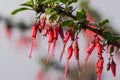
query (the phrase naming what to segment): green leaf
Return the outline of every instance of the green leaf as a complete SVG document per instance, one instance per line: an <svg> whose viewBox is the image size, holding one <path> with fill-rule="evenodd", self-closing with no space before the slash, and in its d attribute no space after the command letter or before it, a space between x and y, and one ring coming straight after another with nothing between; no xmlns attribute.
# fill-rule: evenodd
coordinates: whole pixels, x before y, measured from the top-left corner
<svg viewBox="0 0 120 80"><path fill-rule="evenodd" d="M42 4L45 0L35 0L35 3L38 4Z"/></svg>
<svg viewBox="0 0 120 80"><path fill-rule="evenodd" d="M34 3L34 1L33 0L29 0L28 2L21 4L21 6L33 7Z"/></svg>
<svg viewBox="0 0 120 80"><path fill-rule="evenodd" d="M51 19L55 21L56 19L57 21L58 16L56 15L51 15L49 19Z"/></svg>
<svg viewBox="0 0 120 80"><path fill-rule="evenodd" d="M112 37L112 40L115 41L120 41L120 37Z"/></svg>
<svg viewBox="0 0 120 80"><path fill-rule="evenodd" d="M49 4L54 3L59 1L57 0L44 0L46 1L42 2L42 4Z"/></svg>
<svg viewBox="0 0 120 80"><path fill-rule="evenodd" d="M66 12L71 12L73 10L73 6L68 6L70 7L66 8Z"/></svg>
<svg viewBox="0 0 120 80"><path fill-rule="evenodd" d="M100 28L102 26L103 26L107 23L109 23L109 20L107 19L103 20L99 23Z"/></svg>
<svg viewBox="0 0 120 80"><path fill-rule="evenodd" d="M14 15L17 14L19 12L26 10L31 10L28 8L22 7L24 8L19 8L15 10L10 14Z"/></svg>
<svg viewBox="0 0 120 80"><path fill-rule="evenodd" d="M79 0L67 0L69 1L68 4L69 5L78 1Z"/></svg>
<svg viewBox="0 0 120 80"><path fill-rule="evenodd" d="M65 3L66 3L70 0L60 0L60 2Z"/></svg>
<svg viewBox="0 0 120 80"><path fill-rule="evenodd" d="M46 14L49 15L53 15L57 13L54 9L50 8L46 8L45 11Z"/></svg>
<svg viewBox="0 0 120 80"><path fill-rule="evenodd" d="M61 26L65 27L69 27L74 24L73 20L68 20L63 22L62 21Z"/></svg>
<svg viewBox="0 0 120 80"><path fill-rule="evenodd" d="M79 10L76 14L76 16L78 20L82 19L86 19L86 11L85 13L84 9Z"/></svg>
<svg viewBox="0 0 120 80"><path fill-rule="evenodd" d="M108 31L107 31L103 33L104 38L108 41L111 41L112 39L112 34Z"/></svg>

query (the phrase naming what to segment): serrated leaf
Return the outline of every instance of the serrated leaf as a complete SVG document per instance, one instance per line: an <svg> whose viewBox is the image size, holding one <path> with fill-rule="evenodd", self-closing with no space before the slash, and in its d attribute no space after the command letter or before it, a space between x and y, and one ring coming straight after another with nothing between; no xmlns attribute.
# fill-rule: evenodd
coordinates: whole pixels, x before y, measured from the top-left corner
<svg viewBox="0 0 120 80"><path fill-rule="evenodd" d="M79 20L82 19L86 19L86 12L82 9L80 10L76 13L77 20L78 18Z"/></svg>
<svg viewBox="0 0 120 80"><path fill-rule="evenodd" d="M23 8L19 8L15 10L10 14L14 15L17 14L19 12L26 10L31 10L29 8L21 7Z"/></svg>
<svg viewBox="0 0 120 80"><path fill-rule="evenodd" d="M103 20L99 23L100 28L102 26L103 26L107 23L109 23L109 20L107 19Z"/></svg>
<svg viewBox="0 0 120 80"><path fill-rule="evenodd" d="M62 21L61 26L65 27L69 27L74 24L73 20L68 20L63 22Z"/></svg>

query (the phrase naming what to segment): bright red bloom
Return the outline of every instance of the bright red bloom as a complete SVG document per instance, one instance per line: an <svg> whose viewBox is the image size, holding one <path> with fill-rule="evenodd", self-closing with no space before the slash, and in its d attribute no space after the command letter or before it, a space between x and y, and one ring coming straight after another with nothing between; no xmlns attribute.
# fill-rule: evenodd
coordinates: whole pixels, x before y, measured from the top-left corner
<svg viewBox="0 0 120 80"><path fill-rule="evenodd" d="M43 36L47 36L48 32L48 28L45 28L43 34Z"/></svg>
<svg viewBox="0 0 120 80"><path fill-rule="evenodd" d="M45 26L46 16L43 16L41 20L41 24L39 26L40 31L42 31L43 30Z"/></svg>
<svg viewBox="0 0 120 80"><path fill-rule="evenodd" d="M36 38L38 28L36 22L32 27L32 38Z"/></svg>
<svg viewBox="0 0 120 80"><path fill-rule="evenodd" d="M88 55L92 55L91 54L95 47L95 41L91 42L91 43L87 51Z"/></svg>
<svg viewBox="0 0 120 80"><path fill-rule="evenodd" d="M73 52L73 49L72 44L71 44L68 49L67 55L67 59L68 61L71 57Z"/></svg>
<svg viewBox="0 0 120 80"><path fill-rule="evenodd" d="M37 34L38 28L37 24L35 23L32 27L32 43L30 53L29 58L33 57L32 56L32 52L34 44L34 39L35 39Z"/></svg>
<svg viewBox="0 0 120 80"><path fill-rule="evenodd" d="M96 68L97 80L100 80L103 68L103 65L104 61L102 56L100 56L97 63L96 64Z"/></svg>
<svg viewBox="0 0 120 80"><path fill-rule="evenodd" d="M64 43L60 57L60 62L62 60L62 56L63 56L66 44L68 41L71 35L70 30L69 29L66 33L66 35L64 39Z"/></svg>
<svg viewBox="0 0 120 80"><path fill-rule="evenodd" d="M68 49L67 56L67 61L66 66L64 72L64 80L66 77L66 75L69 63L71 57L73 52L73 49L72 44L71 44Z"/></svg>
<svg viewBox="0 0 120 80"><path fill-rule="evenodd" d="M54 39L57 40L58 38L58 24L57 22L54 26L54 30L53 28L54 34Z"/></svg>
<svg viewBox="0 0 120 80"><path fill-rule="evenodd" d="M54 26L53 33L54 31L54 38L53 36L54 40L54 41L51 54L53 56L55 56L56 42L56 41L58 38L58 24L57 22Z"/></svg>
<svg viewBox="0 0 120 80"><path fill-rule="evenodd" d="M88 51L87 49L87 54L85 58L85 62L83 70L84 73L85 70L87 65L88 59L95 47L95 41L92 41L90 45L89 46Z"/></svg>
<svg viewBox="0 0 120 80"><path fill-rule="evenodd" d="M79 41L75 40L74 47L73 52L74 50L74 55L77 61L78 59L79 61L79 51L78 42Z"/></svg>
<svg viewBox="0 0 120 80"><path fill-rule="evenodd" d="M53 30L51 28L48 32L48 43L52 43L53 42L54 34Z"/></svg>
<svg viewBox="0 0 120 80"><path fill-rule="evenodd" d="M79 61L79 49L78 44L78 40L75 40L74 45L73 51L74 53L75 58L77 61L78 67L78 71L79 77L80 79L81 74Z"/></svg>
<svg viewBox="0 0 120 80"><path fill-rule="evenodd" d="M69 29L66 33L66 35L64 39L64 43L67 43L71 35L71 33Z"/></svg>
<svg viewBox="0 0 120 80"><path fill-rule="evenodd" d="M103 48L101 43L99 42L97 42L96 45L98 56L101 56L102 54L102 50Z"/></svg>

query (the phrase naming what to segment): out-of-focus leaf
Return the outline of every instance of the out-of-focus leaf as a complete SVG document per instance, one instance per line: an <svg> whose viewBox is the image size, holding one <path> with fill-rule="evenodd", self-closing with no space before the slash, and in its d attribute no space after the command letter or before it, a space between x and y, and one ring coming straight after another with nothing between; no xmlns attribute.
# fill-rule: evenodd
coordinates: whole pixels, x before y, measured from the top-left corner
<svg viewBox="0 0 120 80"><path fill-rule="evenodd" d="M34 4L34 1L33 0L29 0L28 2L21 4L21 6L25 6L30 7L32 8Z"/></svg>
<svg viewBox="0 0 120 80"><path fill-rule="evenodd" d="M60 0L45 0L41 3L44 4L49 4L58 2Z"/></svg>
<svg viewBox="0 0 120 80"><path fill-rule="evenodd" d="M65 3L66 3L70 0L60 0L60 2Z"/></svg>
<svg viewBox="0 0 120 80"><path fill-rule="evenodd" d="M57 21L58 16L56 15L51 15L49 19L51 19L55 21L56 19Z"/></svg>
<svg viewBox="0 0 120 80"><path fill-rule="evenodd" d="M78 1L79 0L68 0L68 5L69 5Z"/></svg>
<svg viewBox="0 0 120 80"><path fill-rule="evenodd" d="M53 15L57 13L54 9L50 8L46 8L45 11L46 14L49 15Z"/></svg>
<svg viewBox="0 0 120 80"><path fill-rule="evenodd" d="M80 10L76 13L77 20L78 18L79 20L82 19L86 19L86 12L82 9Z"/></svg>
<svg viewBox="0 0 120 80"><path fill-rule="evenodd" d="M107 23L109 23L109 20L107 19L103 20L99 23L100 28L102 26L103 26Z"/></svg>
<svg viewBox="0 0 120 80"><path fill-rule="evenodd" d="M15 10L10 14L14 15L17 14L19 12L26 10L31 10L29 8L23 7L21 8L19 8Z"/></svg>
<svg viewBox="0 0 120 80"><path fill-rule="evenodd" d="M73 20L68 20L61 23L62 28L63 27L69 27L74 24Z"/></svg>

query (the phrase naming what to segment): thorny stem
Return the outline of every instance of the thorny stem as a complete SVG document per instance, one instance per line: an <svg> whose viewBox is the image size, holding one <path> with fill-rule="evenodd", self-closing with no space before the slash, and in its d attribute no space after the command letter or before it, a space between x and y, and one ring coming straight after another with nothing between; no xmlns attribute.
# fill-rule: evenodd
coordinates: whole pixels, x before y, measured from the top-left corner
<svg viewBox="0 0 120 80"><path fill-rule="evenodd" d="M87 25L86 24L83 28L82 26L82 29L87 29L95 33L104 38L103 34L103 30L99 30L91 27ZM65 11L61 10L60 9L60 13L65 15L75 20L77 19L76 16L75 16L71 13L66 13ZM108 44L113 45L119 48L120 47L120 43L118 42L108 42ZM81 24L83 24L82 21Z"/></svg>

